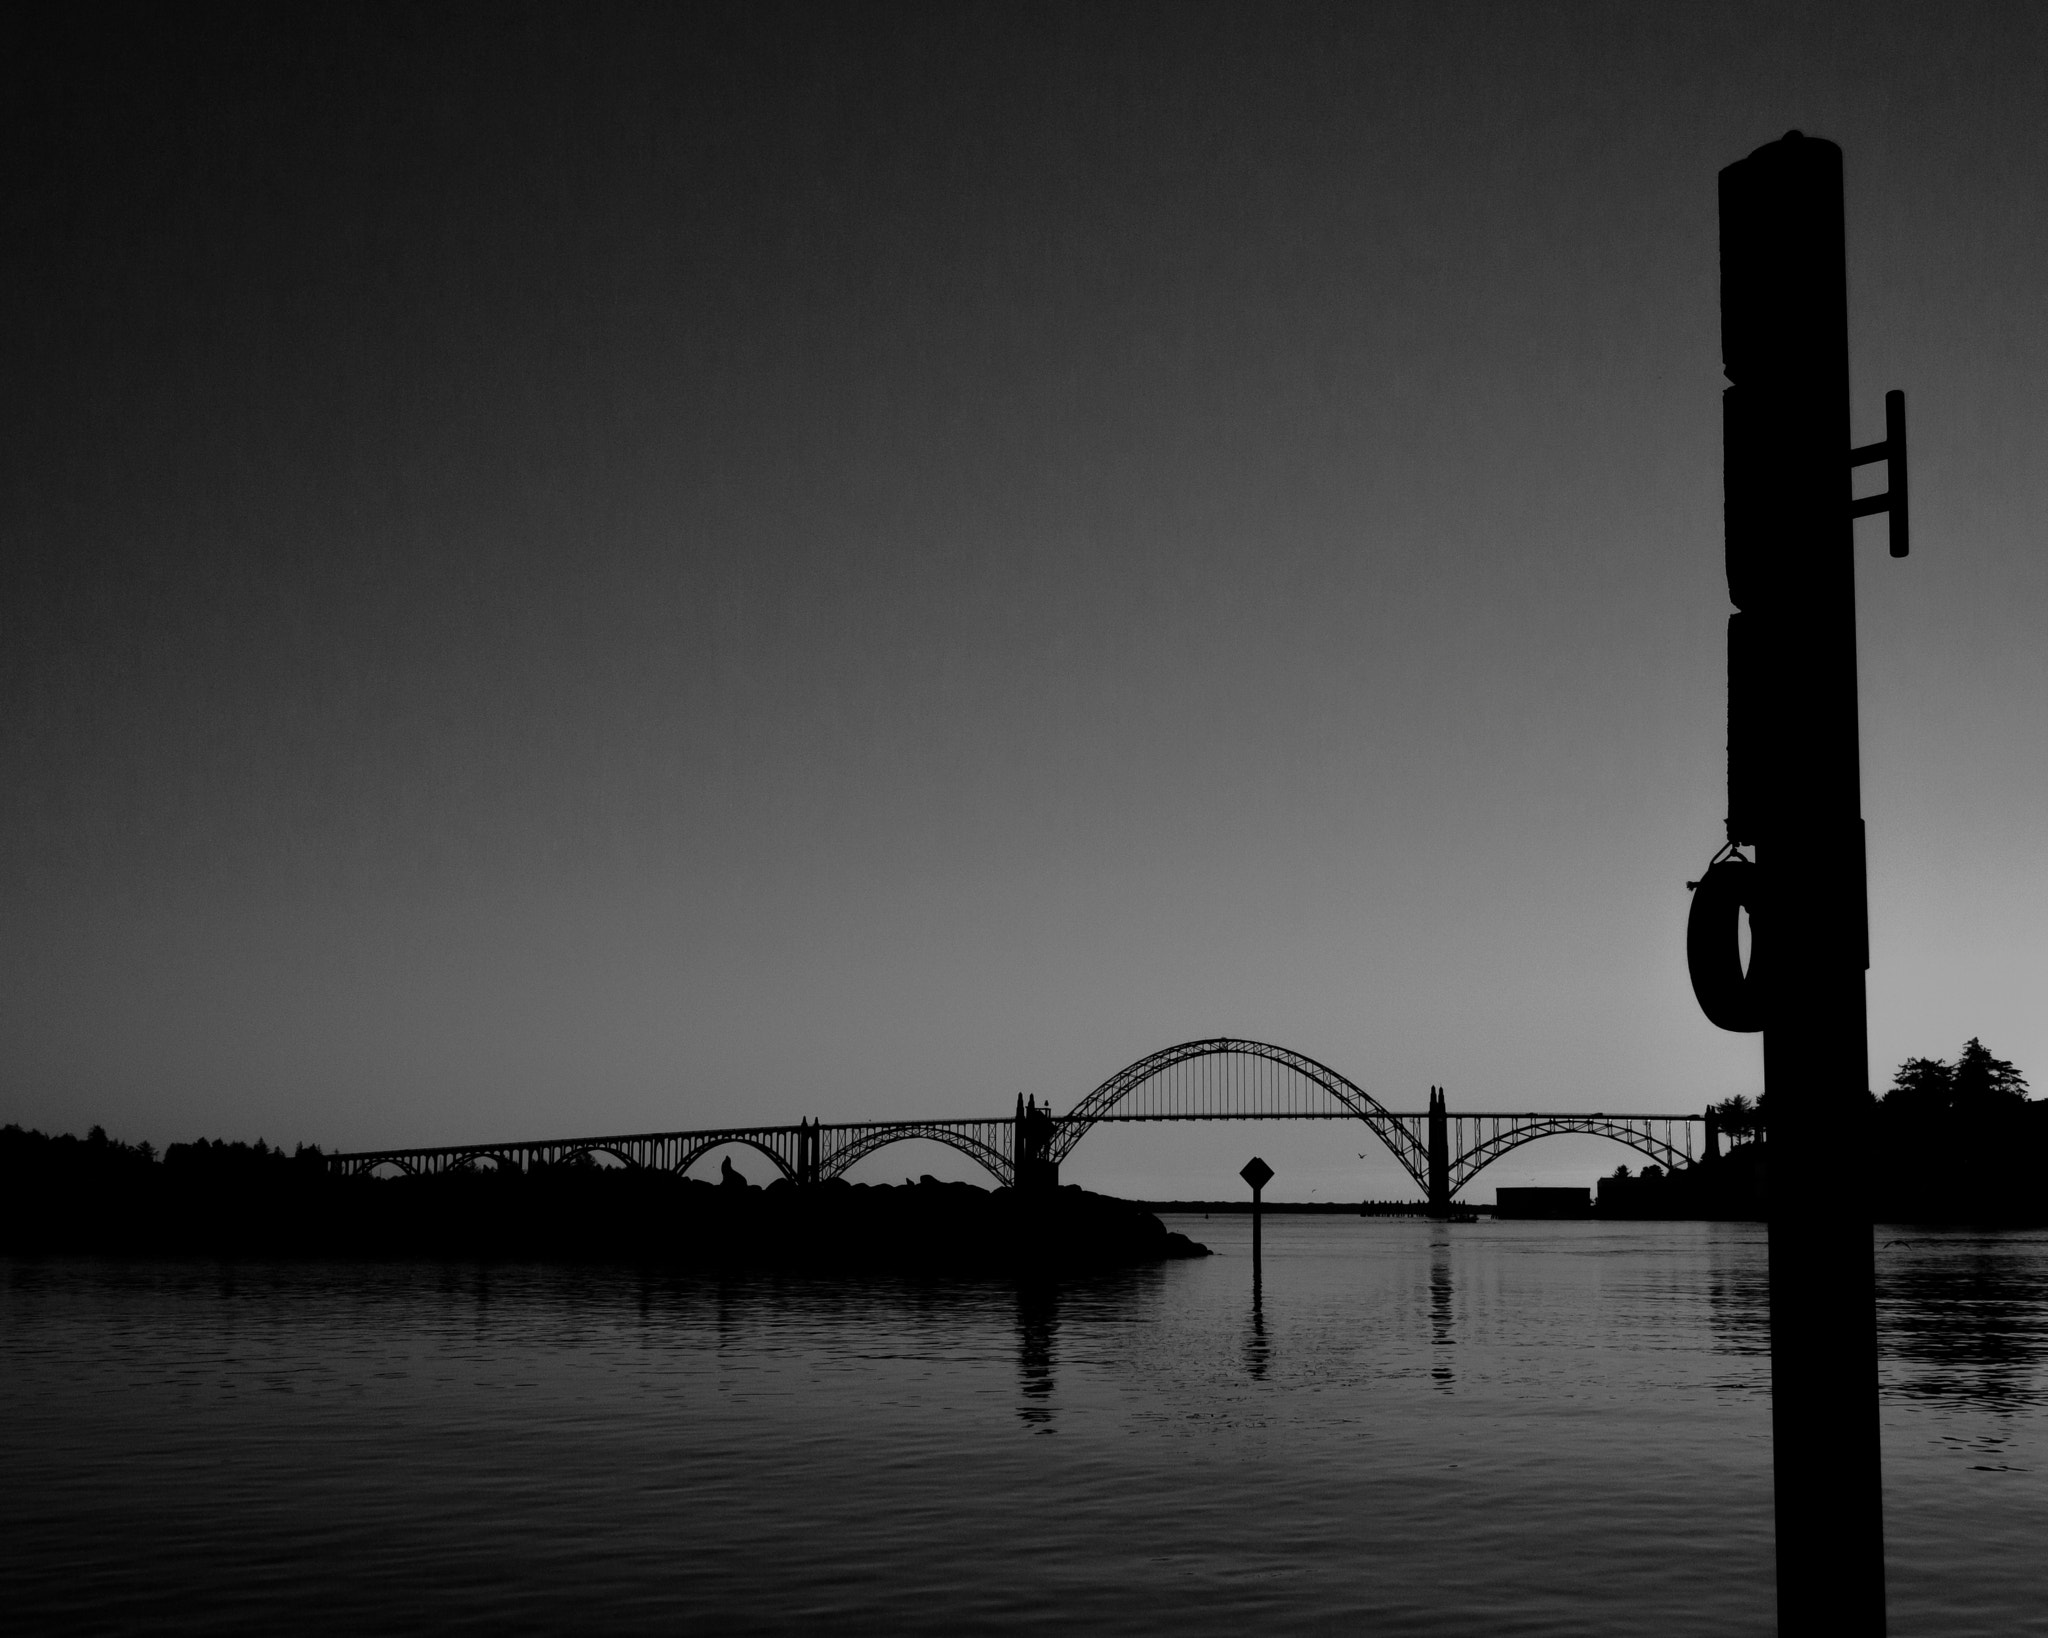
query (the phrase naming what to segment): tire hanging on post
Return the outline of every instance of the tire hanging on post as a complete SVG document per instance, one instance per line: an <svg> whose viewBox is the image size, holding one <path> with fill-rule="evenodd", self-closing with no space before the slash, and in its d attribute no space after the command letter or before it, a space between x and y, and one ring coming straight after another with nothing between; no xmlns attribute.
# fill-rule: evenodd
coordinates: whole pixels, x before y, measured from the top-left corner
<svg viewBox="0 0 2048 1638"><path fill-rule="evenodd" d="M1714 861L1694 887L1686 940L1688 967L1695 996L1705 1016L1720 1029L1752 1034L1764 1030L1763 994L1758 980L1759 920L1758 868L1737 855ZM1751 917L1752 949L1748 971L1744 971L1740 946L1740 914L1746 910Z"/></svg>

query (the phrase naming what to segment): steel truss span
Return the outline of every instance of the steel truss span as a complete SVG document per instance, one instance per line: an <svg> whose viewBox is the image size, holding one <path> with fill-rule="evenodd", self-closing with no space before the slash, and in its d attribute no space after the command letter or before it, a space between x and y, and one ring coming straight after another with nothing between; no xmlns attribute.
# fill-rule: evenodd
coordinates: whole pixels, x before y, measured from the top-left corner
<svg viewBox="0 0 2048 1638"><path fill-rule="evenodd" d="M1498 1114L1448 1114L1451 1131L1450 1185L1453 1193L1467 1185L1485 1166L1523 1144L1548 1136L1587 1135L1602 1137L1626 1145L1668 1169L1688 1166L1696 1161L1692 1128L1703 1121L1703 1116L1654 1115Z"/></svg>
<svg viewBox="0 0 2048 1638"><path fill-rule="evenodd" d="M1393 1111L1340 1073L1301 1053L1249 1039L1219 1037L1181 1043L1137 1061L1103 1082L1062 1117L1046 1113L974 1119L720 1127L690 1131L355 1152L328 1156L329 1168L345 1175L369 1174L387 1165L409 1175L433 1175L485 1165L523 1171L608 1157L627 1167L681 1174L712 1150L737 1144L768 1157L782 1177L801 1184L840 1179L855 1163L895 1142L923 1139L942 1143L975 1160L1003 1187L1017 1184L1021 1157L1030 1176L1057 1177L1057 1167L1093 1127L1103 1123L1213 1120L1356 1119L1368 1128L1426 1193L1431 1195L1431 1113ZM1693 1130L1701 1116L1549 1113L1443 1113L1446 1181L1453 1195L1502 1154L1543 1137L1590 1134L1624 1144L1667 1168L1694 1162Z"/></svg>
<svg viewBox="0 0 2048 1638"><path fill-rule="evenodd" d="M1365 1123L1424 1190L1428 1188L1427 1116L1392 1112L1344 1076L1308 1056L1265 1043L1239 1038L1218 1037L1182 1043L1138 1060L1097 1087L1060 1121L1050 1149L1053 1161L1063 1160L1092 1126L1108 1121L1310 1118L1355 1118Z"/></svg>

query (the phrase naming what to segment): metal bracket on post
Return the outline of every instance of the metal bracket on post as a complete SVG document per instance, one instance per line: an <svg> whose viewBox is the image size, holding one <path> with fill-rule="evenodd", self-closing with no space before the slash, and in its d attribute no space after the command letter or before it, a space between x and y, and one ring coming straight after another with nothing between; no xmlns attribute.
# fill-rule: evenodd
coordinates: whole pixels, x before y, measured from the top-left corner
<svg viewBox="0 0 2048 1638"><path fill-rule="evenodd" d="M1884 493L1851 502L1851 519L1883 512L1889 514L1889 555L1894 558L1906 558L1909 549L1907 450L1903 391L1891 390L1885 396L1886 438L1878 443L1852 448L1848 461L1852 468L1882 460L1887 464L1888 489Z"/></svg>

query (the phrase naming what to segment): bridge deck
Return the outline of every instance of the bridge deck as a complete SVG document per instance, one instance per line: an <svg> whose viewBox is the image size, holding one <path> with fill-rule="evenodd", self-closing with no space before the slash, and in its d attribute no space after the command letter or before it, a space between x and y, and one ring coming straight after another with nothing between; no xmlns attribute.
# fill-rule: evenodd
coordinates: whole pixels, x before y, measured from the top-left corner
<svg viewBox="0 0 2048 1638"><path fill-rule="evenodd" d="M346 1171L365 1170L386 1162L438 1170L436 1162L493 1159L556 1159L591 1153L650 1154L654 1152L696 1151L733 1142L761 1144L779 1139L794 1142L808 1129L835 1150L847 1140L866 1140L892 1134L908 1137L976 1133L1015 1126L1012 1116L781 1125L733 1125L695 1129L522 1140L508 1142L389 1147L375 1150L336 1152L325 1157L330 1166ZM1089 1124L1256 1120L1361 1120L1359 1113L1348 1109L1225 1109L1199 1111L1110 1113L1088 1117ZM1705 1117L1695 1114L1509 1111L1456 1111L1449 1115L1450 1122L1532 1122L1569 1129L1582 1121L1620 1125L1700 1123ZM1427 1122L1427 1111L1387 1111L1380 1117L1406 1124ZM1074 1117L1053 1115L1056 1127Z"/></svg>
<svg viewBox="0 0 2048 1638"><path fill-rule="evenodd" d="M749 1145L772 1161L784 1176L804 1182L827 1181L894 1141L923 1138L945 1143L974 1159L1001 1183L1035 1187L1056 1181L1060 1164L1095 1124L1235 1120L1357 1120L1375 1134L1401 1166L1435 1195L1464 1185L1477 1171L1523 1143L1550 1136L1584 1133L1616 1140L1668 1166L1693 1162L1692 1128L1706 1117L1689 1114L1448 1110L1437 1088L1426 1111L1393 1111L1337 1071L1298 1052L1245 1038L1216 1037L1180 1043L1128 1065L1062 1115L1018 1099L1015 1116L834 1123L738 1124L689 1130L340 1152L327 1159L339 1172L366 1172L387 1164L408 1172L442 1173L485 1161L524 1169L609 1155L629 1166L681 1173L718 1147Z"/></svg>

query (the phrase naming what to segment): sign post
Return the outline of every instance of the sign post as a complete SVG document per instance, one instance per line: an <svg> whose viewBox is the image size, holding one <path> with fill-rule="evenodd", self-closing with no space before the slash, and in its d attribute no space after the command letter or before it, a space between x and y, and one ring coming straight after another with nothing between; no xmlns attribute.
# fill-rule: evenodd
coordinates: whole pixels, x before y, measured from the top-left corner
<svg viewBox="0 0 2048 1638"><path fill-rule="evenodd" d="M1261 1274L1261 1191L1275 1174L1262 1158L1255 1156L1241 1170L1240 1175L1252 1188L1252 1237L1255 1286L1259 1282Z"/></svg>

